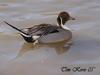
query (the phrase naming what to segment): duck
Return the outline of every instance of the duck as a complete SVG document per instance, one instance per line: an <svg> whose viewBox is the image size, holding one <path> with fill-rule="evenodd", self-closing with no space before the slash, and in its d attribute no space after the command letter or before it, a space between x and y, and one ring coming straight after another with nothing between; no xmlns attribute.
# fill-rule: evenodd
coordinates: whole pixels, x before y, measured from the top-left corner
<svg viewBox="0 0 100 75"><path fill-rule="evenodd" d="M20 29L16 27L5 21L3 22L5 23L9 26L20 32L21 35L27 43L33 43L34 45L38 43L56 43L62 41L67 40L67 41L72 39L72 34L71 29L66 26L65 25L67 21L71 20L75 20L75 18L70 16L70 14L68 12L64 11L63 11L59 13L57 19L57 24L53 25L55 24L49 24L45 23L37 25L35 25L31 27Z"/></svg>

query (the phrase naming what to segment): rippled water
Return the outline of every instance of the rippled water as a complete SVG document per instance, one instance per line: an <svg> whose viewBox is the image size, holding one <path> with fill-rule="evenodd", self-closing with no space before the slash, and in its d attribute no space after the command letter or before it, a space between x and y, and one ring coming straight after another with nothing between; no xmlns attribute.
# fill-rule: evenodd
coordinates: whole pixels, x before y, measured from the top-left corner
<svg viewBox="0 0 100 75"><path fill-rule="evenodd" d="M100 1L98 0L13 0L15 1L9 0L0 0L0 75L34 75L32 74L39 75L52 75L50 74L57 75L67 75L65 74L71 75L75 75L79 74L86 75L99 75L100 71L100 34L100 20ZM74 21L69 21L66 25L70 28L72 29L73 35L73 42L72 46L68 49L62 49L62 47L65 42L61 42L56 44L49 45L40 45L37 47L35 47L31 44L25 43L25 42L21 36L19 35L17 31L9 27L5 24L3 22L4 20L7 21L15 26L20 28L24 28L32 26L36 24L45 23L47 23L56 24L56 20L57 14L61 11L68 11L71 15L75 17L77 19ZM89 72L75 72L77 73L71 72L63 72L61 71L61 67L71 65L77 65L79 64L82 66L86 65L88 66L92 64L96 67L96 70L92 72L88 73Z"/></svg>

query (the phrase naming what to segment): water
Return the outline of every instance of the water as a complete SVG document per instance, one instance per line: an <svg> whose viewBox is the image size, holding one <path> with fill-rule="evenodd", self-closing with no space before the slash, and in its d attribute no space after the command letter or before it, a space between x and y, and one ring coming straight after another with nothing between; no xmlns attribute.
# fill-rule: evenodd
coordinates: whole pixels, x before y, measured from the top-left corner
<svg viewBox="0 0 100 75"><path fill-rule="evenodd" d="M11 1L13 0L0 0L0 75L34 75L32 74L38 75L42 75L40 74L47 75L52 75L50 74L57 75L67 75L65 74L72 75L76 75L80 74L84 75L99 75L100 71L100 34L99 36L100 30L100 16L99 11L100 13L100 1L98 0L33 0L17 0ZM25 43L25 42L21 36L19 35L17 31L11 28L2 22L4 21L4 20L10 23L19 28L23 28L30 27L37 24L43 23L47 23L56 24L56 20L57 14L61 11L68 11L71 15L72 16L76 18L76 20L74 21L69 21L66 25L70 28L72 29L73 35L73 43L71 47L67 49L63 49L62 47L65 42L49 45L51 44L45 45L40 45L37 47L35 47L31 44ZM82 66L87 66L87 67L91 65L95 66L97 68L92 72L62 72L60 67L72 65L71 66L77 65L79 64Z"/></svg>

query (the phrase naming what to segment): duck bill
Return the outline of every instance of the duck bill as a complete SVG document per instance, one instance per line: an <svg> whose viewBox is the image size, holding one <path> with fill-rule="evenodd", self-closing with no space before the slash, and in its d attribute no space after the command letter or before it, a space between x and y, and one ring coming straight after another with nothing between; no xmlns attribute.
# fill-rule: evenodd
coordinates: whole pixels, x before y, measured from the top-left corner
<svg viewBox="0 0 100 75"><path fill-rule="evenodd" d="M75 20L75 18L74 17L70 17L69 20Z"/></svg>
<svg viewBox="0 0 100 75"><path fill-rule="evenodd" d="M19 29L16 27L12 25L5 21L3 22L5 23L9 26L20 32L25 35L28 36L28 34L24 32L20 29Z"/></svg>

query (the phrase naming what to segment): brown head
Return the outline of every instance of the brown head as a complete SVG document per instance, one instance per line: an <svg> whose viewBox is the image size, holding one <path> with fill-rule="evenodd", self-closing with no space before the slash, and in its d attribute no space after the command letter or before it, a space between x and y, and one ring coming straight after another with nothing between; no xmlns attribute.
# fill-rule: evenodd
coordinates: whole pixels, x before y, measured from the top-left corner
<svg viewBox="0 0 100 75"><path fill-rule="evenodd" d="M64 11L62 12L60 12L57 18L58 25L62 26L61 25L61 24L65 25L65 23L69 20L74 20L76 19L72 17L69 15L70 14Z"/></svg>

